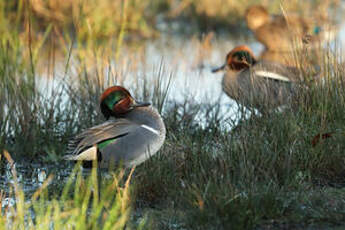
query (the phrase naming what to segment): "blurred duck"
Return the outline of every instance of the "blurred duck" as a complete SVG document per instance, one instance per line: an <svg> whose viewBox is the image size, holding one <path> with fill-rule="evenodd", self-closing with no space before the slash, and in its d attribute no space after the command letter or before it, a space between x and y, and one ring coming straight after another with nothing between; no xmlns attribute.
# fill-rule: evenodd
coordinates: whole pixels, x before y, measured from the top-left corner
<svg viewBox="0 0 345 230"><path fill-rule="evenodd" d="M290 51L297 48L300 48L304 45L315 46L323 42L332 40L336 34L336 29L330 22L325 20L317 22L317 20L309 19L293 15L282 15L270 16L265 8L260 5L253 5L246 10L245 17L248 28L253 32L257 40L265 46L267 50L276 51Z"/></svg>
<svg viewBox="0 0 345 230"><path fill-rule="evenodd" d="M323 67L323 63L325 58L325 52L321 49L304 49L299 51L289 52L277 52L268 50L264 50L260 55L258 59L263 60L269 62L273 62L282 64L286 66L298 68L302 68L309 71L314 73L312 75L320 73ZM321 74L318 75L321 76Z"/></svg>
<svg viewBox="0 0 345 230"><path fill-rule="evenodd" d="M64 157L66 160L83 161L84 165L89 165L94 160L98 160L98 166L102 168L113 167L122 162L125 167L131 167L140 164L156 153L160 149L164 142L166 133L165 125L157 110L148 103L137 102L124 87L118 86L114 86L105 90L101 97L100 102L101 111L107 120L107 121L99 125L90 128L77 135L70 143L71 154Z"/></svg>
<svg viewBox="0 0 345 230"><path fill-rule="evenodd" d="M300 74L298 69L273 62L263 61L257 61L249 47L242 45L236 47L227 54L225 64L218 68L212 70L213 73L223 70L225 71L222 83L223 90L228 96L244 106L258 109L263 114L268 112L277 107L288 103L295 91L296 83L299 79Z"/></svg>
<svg viewBox="0 0 345 230"><path fill-rule="evenodd" d="M296 55L294 52L280 52L268 50L263 50L259 57L260 60L264 60L266 61L279 63L288 66L295 67L297 66Z"/></svg>

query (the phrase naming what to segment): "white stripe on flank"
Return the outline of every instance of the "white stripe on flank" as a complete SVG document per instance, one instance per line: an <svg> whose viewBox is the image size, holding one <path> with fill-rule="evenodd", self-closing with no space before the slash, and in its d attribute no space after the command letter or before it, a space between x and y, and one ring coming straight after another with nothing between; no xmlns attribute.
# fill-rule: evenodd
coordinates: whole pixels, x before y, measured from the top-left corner
<svg viewBox="0 0 345 230"><path fill-rule="evenodd" d="M148 130L157 135L159 135L159 131L153 128L143 124L143 125L140 126Z"/></svg>
<svg viewBox="0 0 345 230"><path fill-rule="evenodd" d="M282 80L280 81L290 82L290 80L286 77L283 76L276 73L264 71L255 71L255 75L262 77L268 78L271 79Z"/></svg>

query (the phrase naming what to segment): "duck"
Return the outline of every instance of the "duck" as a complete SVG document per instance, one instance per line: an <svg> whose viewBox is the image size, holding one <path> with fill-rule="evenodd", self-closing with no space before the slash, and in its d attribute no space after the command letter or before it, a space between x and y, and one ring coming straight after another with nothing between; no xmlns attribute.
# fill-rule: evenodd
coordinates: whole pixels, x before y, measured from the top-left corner
<svg viewBox="0 0 345 230"><path fill-rule="evenodd" d="M256 109L263 114L267 114L273 110L288 103L293 96L300 80L300 71L296 68L283 65L279 63L266 61L264 60L258 61L249 47L245 45L241 45L232 49L226 56L225 64L212 70L213 74L220 71L225 71L222 82L222 90L232 99L248 108L252 108Z"/></svg>
<svg viewBox="0 0 345 230"><path fill-rule="evenodd" d="M296 52L287 52L289 51L283 52L272 51L270 50L264 49L260 54L258 58L260 60L264 60L266 61L280 63L286 66L297 67L298 67L297 56Z"/></svg>
<svg viewBox="0 0 345 230"><path fill-rule="evenodd" d="M98 167L103 168L109 168L114 167L120 164L127 168L133 167L142 163L147 160L159 150L165 141L166 129L162 118L156 108L152 107L150 103L144 102L139 102L133 98L127 89L121 86L113 86L106 89L100 97L100 109L106 120L105 122L85 130L76 136L70 141L68 154L64 156L65 160L80 161L89 168L96 159Z"/></svg>
<svg viewBox="0 0 345 230"><path fill-rule="evenodd" d="M271 16L263 5L252 5L245 10L245 18L248 28L253 32L256 39L265 46L267 50L282 52L295 50L306 46L311 47L316 47L323 42L332 40L335 37L337 29L329 20L317 20L310 18L306 18L295 15L277 15Z"/></svg>

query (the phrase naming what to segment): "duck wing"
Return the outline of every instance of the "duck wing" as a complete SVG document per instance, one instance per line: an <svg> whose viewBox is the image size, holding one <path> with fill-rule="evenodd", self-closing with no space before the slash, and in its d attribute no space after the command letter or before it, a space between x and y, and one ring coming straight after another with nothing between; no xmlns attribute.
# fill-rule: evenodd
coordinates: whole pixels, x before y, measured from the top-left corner
<svg viewBox="0 0 345 230"><path fill-rule="evenodd" d="M262 61L253 66L252 71L253 72L255 76L278 82L285 82L287 83L296 82L300 80L300 73L298 69L293 67L290 67L273 62L268 62Z"/></svg>
<svg viewBox="0 0 345 230"><path fill-rule="evenodd" d="M98 144L106 140L120 138L125 136L139 127L139 125L126 119L122 119L111 120L96 126L90 128L77 135L69 144L69 148L71 155L76 155L80 153L86 149L90 147Z"/></svg>

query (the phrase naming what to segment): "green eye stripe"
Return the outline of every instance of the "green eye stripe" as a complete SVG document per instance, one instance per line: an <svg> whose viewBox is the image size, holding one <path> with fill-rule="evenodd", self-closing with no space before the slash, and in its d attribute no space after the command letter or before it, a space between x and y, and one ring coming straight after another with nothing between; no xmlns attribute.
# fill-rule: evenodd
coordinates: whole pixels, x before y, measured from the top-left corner
<svg viewBox="0 0 345 230"><path fill-rule="evenodd" d="M253 59L249 53L250 52L244 51L239 51L235 53L234 56L237 56L240 60L244 60L243 59L247 61L248 63L253 64L254 60Z"/></svg>
<svg viewBox="0 0 345 230"><path fill-rule="evenodd" d="M105 103L107 107L111 110L112 110L114 105L118 103L121 99L125 98L125 95L120 91L115 91L117 92L113 92L107 96L104 100Z"/></svg>

